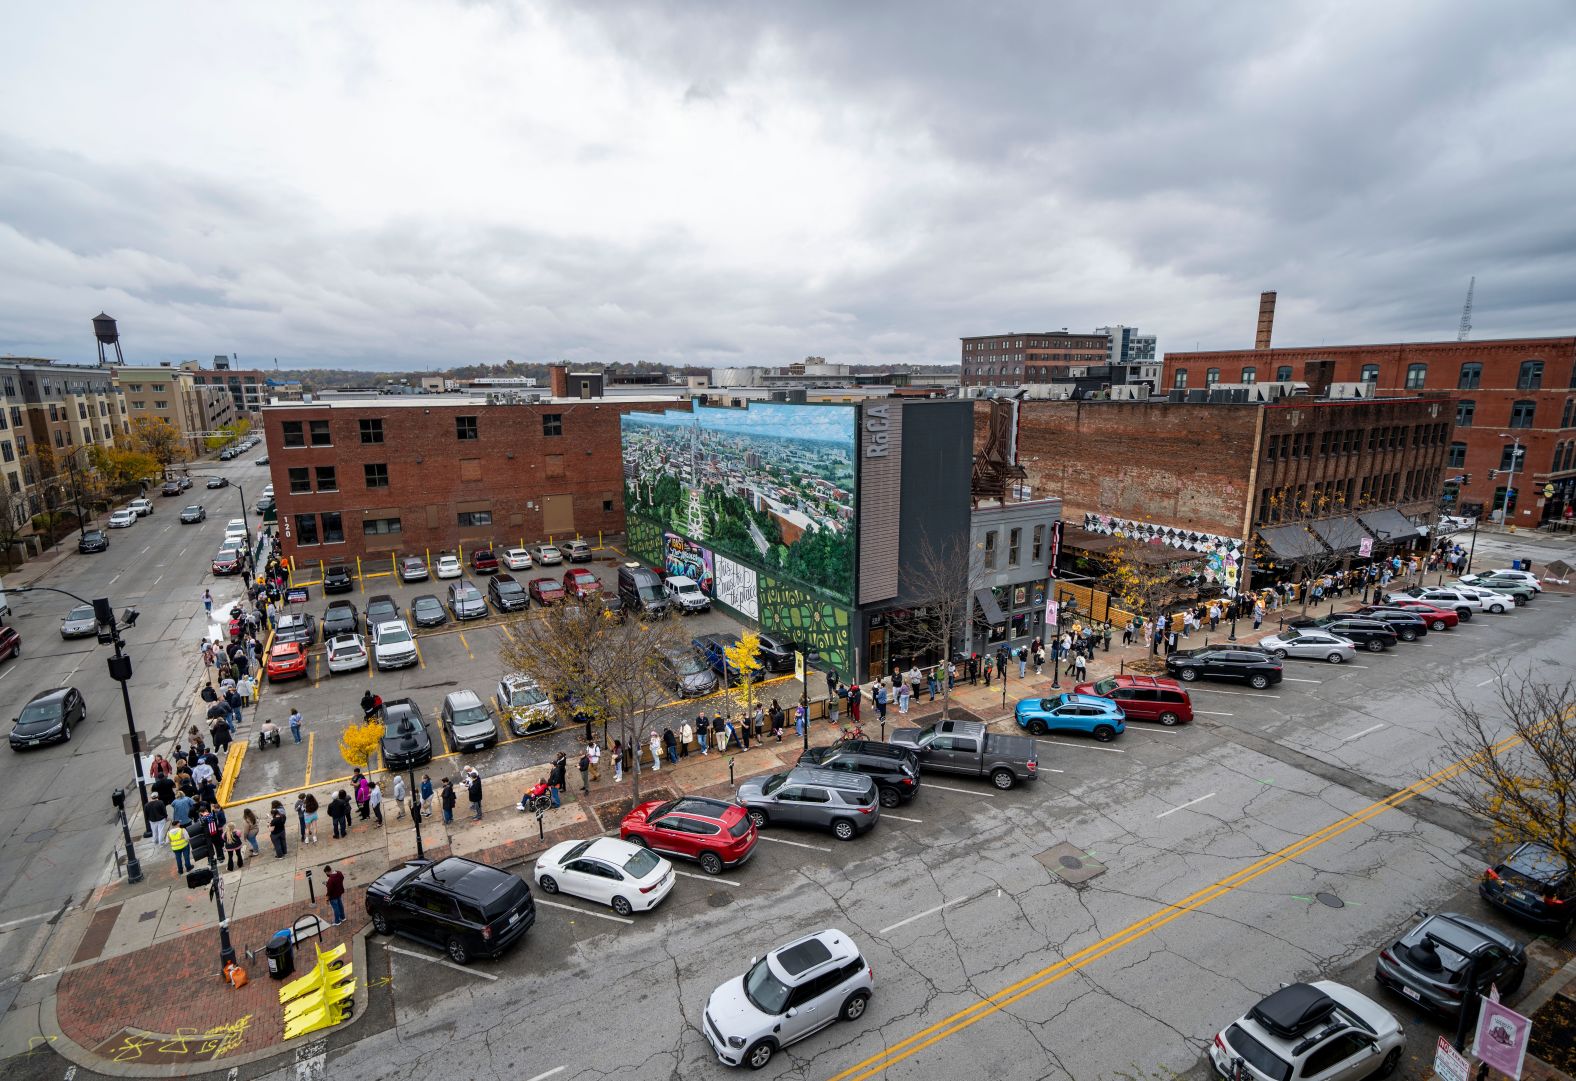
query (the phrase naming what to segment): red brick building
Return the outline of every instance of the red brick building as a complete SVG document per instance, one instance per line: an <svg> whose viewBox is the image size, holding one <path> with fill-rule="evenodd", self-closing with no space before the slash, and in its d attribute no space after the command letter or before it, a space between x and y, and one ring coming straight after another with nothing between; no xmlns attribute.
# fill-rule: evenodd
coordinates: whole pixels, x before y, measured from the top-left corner
<svg viewBox="0 0 1576 1081"><path fill-rule="evenodd" d="M517 401L504 404L447 396L386 396L273 406L262 411L278 513L277 536L285 555L308 561L449 551L487 544L510 546L542 540L624 530L620 416L633 410L686 409L686 403L670 398Z"/></svg>
<svg viewBox="0 0 1576 1081"><path fill-rule="evenodd" d="M1445 477L1471 476L1458 495L1462 510L1490 513L1504 505L1517 438L1524 450L1515 467L1515 492L1510 501L1513 521L1528 526L1561 517L1576 499L1576 337L1170 353L1166 354L1162 387L1191 391L1218 385L1291 380L1305 382L1316 395L1333 383L1369 383L1378 395L1409 395L1424 391L1446 392L1457 398Z"/></svg>

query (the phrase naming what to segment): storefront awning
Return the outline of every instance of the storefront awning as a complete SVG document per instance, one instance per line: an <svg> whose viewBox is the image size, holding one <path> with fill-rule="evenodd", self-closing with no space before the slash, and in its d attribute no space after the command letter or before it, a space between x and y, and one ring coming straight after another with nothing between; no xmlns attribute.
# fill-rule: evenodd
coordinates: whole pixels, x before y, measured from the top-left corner
<svg viewBox="0 0 1576 1081"><path fill-rule="evenodd" d="M998 625L1006 622L1006 617L998 603L992 590L988 588L976 589L975 598L987 624Z"/></svg>
<svg viewBox="0 0 1576 1081"><path fill-rule="evenodd" d="M1416 526L1396 510L1389 508L1385 508L1358 514L1358 520L1362 526L1372 533L1382 542L1398 542L1416 539L1420 535Z"/></svg>
<svg viewBox="0 0 1576 1081"><path fill-rule="evenodd" d="M1358 550L1362 541L1368 538L1369 534L1365 532L1353 517L1345 516L1334 518L1316 520L1308 523L1309 528L1335 553Z"/></svg>
<svg viewBox="0 0 1576 1081"><path fill-rule="evenodd" d="M1320 541L1301 525L1290 524L1274 526L1260 527L1259 534L1279 559L1293 560L1321 555L1325 550Z"/></svg>

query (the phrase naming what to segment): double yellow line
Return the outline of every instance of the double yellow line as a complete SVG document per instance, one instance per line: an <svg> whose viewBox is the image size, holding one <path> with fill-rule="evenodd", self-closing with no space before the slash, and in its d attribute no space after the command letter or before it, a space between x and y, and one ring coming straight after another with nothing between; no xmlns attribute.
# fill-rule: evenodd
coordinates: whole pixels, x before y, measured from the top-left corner
<svg viewBox="0 0 1576 1081"><path fill-rule="evenodd" d="M1510 736L1480 753L1459 761L1325 827L1151 915L930 1026L879 1053L835 1075L829 1081L865 1081L938 1042L994 1014L1185 915L1286 864L1375 817L1433 789L1482 761L1497 755L1521 742L1521 736ZM1550 718L1542 724L1556 723L1557 718Z"/></svg>

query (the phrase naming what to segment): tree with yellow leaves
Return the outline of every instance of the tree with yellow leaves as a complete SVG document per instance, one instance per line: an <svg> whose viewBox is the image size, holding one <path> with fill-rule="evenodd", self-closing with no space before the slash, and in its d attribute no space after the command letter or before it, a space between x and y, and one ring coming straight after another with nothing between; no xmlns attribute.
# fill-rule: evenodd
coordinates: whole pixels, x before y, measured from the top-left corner
<svg viewBox="0 0 1576 1081"><path fill-rule="evenodd" d="M736 673L734 686L729 689L731 699L747 714L752 710L754 703L754 684L764 666L760 657L760 637L755 631L745 630L740 634L737 642L724 650L728 668Z"/></svg>
<svg viewBox="0 0 1576 1081"><path fill-rule="evenodd" d="M343 760L355 768L366 769L373 753L379 749L386 727L376 720L368 720L362 723L349 725L339 740L339 749Z"/></svg>

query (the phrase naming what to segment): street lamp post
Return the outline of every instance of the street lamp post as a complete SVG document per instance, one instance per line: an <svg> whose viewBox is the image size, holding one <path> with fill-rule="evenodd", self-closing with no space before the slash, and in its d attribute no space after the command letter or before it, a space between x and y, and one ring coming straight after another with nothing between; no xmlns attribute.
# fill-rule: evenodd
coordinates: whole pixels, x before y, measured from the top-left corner
<svg viewBox="0 0 1576 1081"><path fill-rule="evenodd" d="M122 828L126 854L127 883L132 884L139 883L144 879L139 859L136 854L134 844L125 810L125 793L123 788L117 787L111 793L112 803L116 809Z"/></svg>
<svg viewBox="0 0 1576 1081"><path fill-rule="evenodd" d="M408 771L409 789L411 804L411 810L415 833L418 859L425 859L421 829L422 802L415 782L413 766Z"/></svg>
<svg viewBox="0 0 1576 1081"><path fill-rule="evenodd" d="M1501 524L1507 526L1514 525L1511 505L1516 496L1515 480L1518 467L1524 451L1519 435L1512 435L1505 433L1499 433L1499 438L1504 439L1509 438L1513 440L1513 445L1509 468L1506 471L1507 482L1506 493L1502 506L1503 511Z"/></svg>

